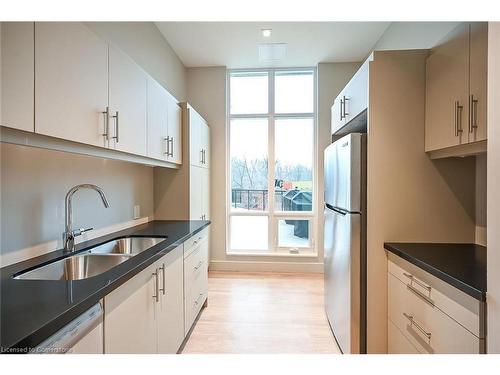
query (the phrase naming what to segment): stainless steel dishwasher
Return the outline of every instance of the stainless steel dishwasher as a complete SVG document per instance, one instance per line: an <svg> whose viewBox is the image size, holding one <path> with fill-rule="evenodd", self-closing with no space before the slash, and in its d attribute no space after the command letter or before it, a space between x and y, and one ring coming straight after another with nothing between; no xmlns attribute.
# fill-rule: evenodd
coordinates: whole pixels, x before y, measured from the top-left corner
<svg viewBox="0 0 500 375"><path fill-rule="evenodd" d="M103 354L103 309L101 303L98 303L75 319L33 349L31 353L38 354Z"/></svg>

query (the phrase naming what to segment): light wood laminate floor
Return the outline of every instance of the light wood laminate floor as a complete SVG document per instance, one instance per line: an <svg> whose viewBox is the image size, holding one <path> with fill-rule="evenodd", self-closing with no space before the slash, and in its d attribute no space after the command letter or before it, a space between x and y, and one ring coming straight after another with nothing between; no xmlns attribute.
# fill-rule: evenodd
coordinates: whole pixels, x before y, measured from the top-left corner
<svg viewBox="0 0 500 375"><path fill-rule="evenodd" d="M255 353L263 354L270 353L340 353L331 332L324 312L323 295L323 276L319 274L222 272L210 272L208 306L203 311L183 350L183 353L236 353L240 354Z"/></svg>

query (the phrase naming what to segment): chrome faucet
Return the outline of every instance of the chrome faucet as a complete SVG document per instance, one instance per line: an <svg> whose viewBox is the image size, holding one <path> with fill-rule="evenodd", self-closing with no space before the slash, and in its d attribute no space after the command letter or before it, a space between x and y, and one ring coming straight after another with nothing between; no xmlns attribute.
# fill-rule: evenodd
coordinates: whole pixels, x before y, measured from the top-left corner
<svg viewBox="0 0 500 375"><path fill-rule="evenodd" d="M94 228L82 228L73 230L72 209L72 197L78 190L83 189L92 189L99 193L100 196L105 207L108 208L109 204L105 195L102 189L96 185L90 184L81 184L75 186L68 191L65 198L65 231L63 235L64 250L70 252L74 251L74 247L75 237L79 236L88 231L92 230Z"/></svg>

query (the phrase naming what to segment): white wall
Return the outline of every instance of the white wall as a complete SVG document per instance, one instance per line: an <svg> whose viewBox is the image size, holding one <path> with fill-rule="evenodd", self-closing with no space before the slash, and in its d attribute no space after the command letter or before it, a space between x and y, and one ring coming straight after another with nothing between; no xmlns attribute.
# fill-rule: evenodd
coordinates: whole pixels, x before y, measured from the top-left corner
<svg viewBox="0 0 500 375"><path fill-rule="evenodd" d="M487 188L487 199L489 203L487 207L488 233L487 289L487 314L488 320L487 331L487 349L489 353L500 353L500 229L500 114L500 79L500 22L493 22L489 24L488 65L488 159L487 171L488 175Z"/></svg>
<svg viewBox="0 0 500 375"><path fill-rule="evenodd" d="M459 24L459 22L393 22L387 29L375 45L373 50L388 50L411 49L426 49L434 47L443 37Z"/></svg>
<svg viewBox="0 0 500 375"><path fill-rule="evenodd" d="M316 242L320 244L318 256L308 258L272 256L259 257L253 256L230 256L226 254L226 150L226 67L212 67L208 68L189 68L187 74L187 91L188 101L209 122L211 133L211 209L212 228L211 235L211 269L279 271L301 271L322 272L322 241L322 237L318 236ZM322 199L322 168L323 150L330 141L330 107L335 97L345 85L357 69L360 63L319 64L318 73L319 139L318 143L319 177L319 187L318 195ZM323 203L320 198L317 206L320 222L322 222Z"/></svg>

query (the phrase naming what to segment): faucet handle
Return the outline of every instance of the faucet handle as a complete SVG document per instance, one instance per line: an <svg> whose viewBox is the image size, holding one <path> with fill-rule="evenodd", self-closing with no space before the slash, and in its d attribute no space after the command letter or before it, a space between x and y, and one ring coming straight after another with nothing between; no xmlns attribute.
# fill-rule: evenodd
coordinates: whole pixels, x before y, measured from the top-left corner
<svg viewBox="0 0 500 375"><path fill-rule="evenodd" d="M76 230L73 231L73 235L76 237L77 236L79 236L86 232L95 229L92 227L88 228L80 228Z"/></svg>

